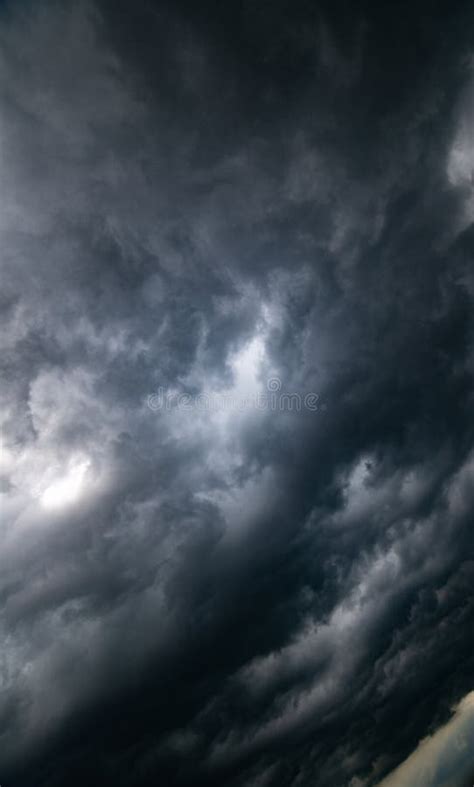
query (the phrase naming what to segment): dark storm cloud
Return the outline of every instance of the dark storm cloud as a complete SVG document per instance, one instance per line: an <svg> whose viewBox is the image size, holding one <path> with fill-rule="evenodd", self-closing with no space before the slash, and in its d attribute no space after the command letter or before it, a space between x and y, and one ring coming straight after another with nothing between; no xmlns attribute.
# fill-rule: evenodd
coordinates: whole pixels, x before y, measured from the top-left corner
<svg viewBox="0 0 474 787"><path fill-rule="evenodd" d="M376 785L448 717L449 709L472 689L473 350L471 13L461 3L438 8L364 5L335 12L323 4L131 4L104 3L9 3L1 8L1 187L4 449L2 460L0 775L3 784L330 785ZM275 377L283 394L317 392L318 409L150 407L160 394L243 397L264 392Z"/></svg>

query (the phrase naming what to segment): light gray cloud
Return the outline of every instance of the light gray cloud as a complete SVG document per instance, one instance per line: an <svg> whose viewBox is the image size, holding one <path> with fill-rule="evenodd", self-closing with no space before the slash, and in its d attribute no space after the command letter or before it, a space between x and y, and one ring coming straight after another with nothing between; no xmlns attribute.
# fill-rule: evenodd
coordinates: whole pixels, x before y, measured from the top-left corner
<svg viewBox="0 0 474 787"><path fill-rule="evenodd" d="M472 692L464 698L458 706L452 720L433 735L421 741L414 753L390 775L380 783L380 787L392 787L403 786L409 783L415 787L419 785L425 787L447 787L460 784L472 774L473 766L471 754L474 737L473 717L474 712Z"/></svg>

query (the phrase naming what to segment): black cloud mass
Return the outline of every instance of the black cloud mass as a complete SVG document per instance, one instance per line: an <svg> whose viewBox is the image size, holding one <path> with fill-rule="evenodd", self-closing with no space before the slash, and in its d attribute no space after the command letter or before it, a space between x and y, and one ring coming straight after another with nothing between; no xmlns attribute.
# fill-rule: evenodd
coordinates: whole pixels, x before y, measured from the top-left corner
<svg viewBox="0 0 474 787"><path fill-rule="evenodd" d="M0 781L3 787L118 787L374 787L384 782L404 787L466 787L474 774L474 724L463 719L474 707L466 697L474 688L474 416L474 8L468 2L311 2L307 0L3 1L0 5L0 201L2 415L0 593ZM457 738L418 780L390 775L449 719L454 706L460 706Z"/></svg>

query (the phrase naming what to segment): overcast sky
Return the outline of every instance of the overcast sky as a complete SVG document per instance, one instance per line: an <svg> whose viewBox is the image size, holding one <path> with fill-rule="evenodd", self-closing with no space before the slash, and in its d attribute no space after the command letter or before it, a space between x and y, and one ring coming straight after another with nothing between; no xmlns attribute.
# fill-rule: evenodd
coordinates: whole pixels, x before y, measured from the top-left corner
<svg viewBox="0 0 474 787"><path fill-rule="evenodd" d="M340 2L297 0L56 0L1 0L0 5L0 206L2 417L0 540L0 776L1 787L471 787L474 780L474 539L474 12L470 2Z"/></svg>

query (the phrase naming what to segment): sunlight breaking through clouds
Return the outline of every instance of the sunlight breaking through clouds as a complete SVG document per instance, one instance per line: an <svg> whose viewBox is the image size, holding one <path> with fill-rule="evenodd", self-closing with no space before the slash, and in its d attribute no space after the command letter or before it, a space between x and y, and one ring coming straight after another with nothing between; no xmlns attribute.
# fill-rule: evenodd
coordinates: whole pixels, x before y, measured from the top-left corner
<svg viewBox="0 0 474 787"><path fill-rule="evenodd" d="M84 488L84 482L87 471L90 465L88 459L71 463L66 474L55 479L42 493L40 497L40 501L43 507L49 509L58 509L76 502Z"/></svg>

